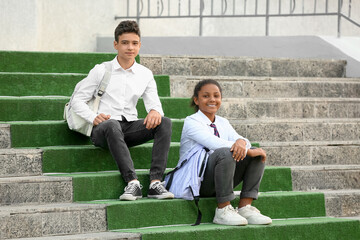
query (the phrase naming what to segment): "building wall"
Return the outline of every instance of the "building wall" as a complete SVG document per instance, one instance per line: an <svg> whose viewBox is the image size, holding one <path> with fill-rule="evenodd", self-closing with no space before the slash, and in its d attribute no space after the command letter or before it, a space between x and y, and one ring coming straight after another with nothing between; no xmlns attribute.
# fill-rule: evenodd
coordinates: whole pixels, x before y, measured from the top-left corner
<svg viewBox="0 0 360 240"><path fill-rule="evenodd" d="M96 50L96 37L111 36L120 19L115 20L115 15L125 14L127 10L126 4L127 0L0 0L0 50L41 51L68 51L91 52ZM318 35L337 36L337 17L332 15L327 17L287 17L269 18L269 36L277 36ZM265 36L265 18L246 18L204 18L203 23L203 36ZM199 36L199 19L185 19L141 19L140 24L143 36ZM343 20L342 25L342 36L360 36L360 29ZM244 0L228 0L228 13L234 12L238 14L243 13ZM247 1L247 13L257 12L261 14L265 13L265 0L259 0L257 9L251 4L255 1ZM171 1L171 14L177 11L178 3L182 3L181 14L187 14L186 5L190 0L182 0L178 1ZM360 1L352 1L352 17L360 23ZM274 2L270 8L270 13L276 13L279 9L278 0L270 0ZM328 7L330 11L336 9L338 0L328 0ZM130 0L129 13L136 12L136 0ZM151 0L154 4L151 8L151 13L156 15L158 10L157 0ZM284 0L281 6L283 12L290 8L290 1ZM304 11L309 12L313 11L314 0L305 0L305 2L311 2ZM213 7L215 13L221 11L221 1L213 0L218 4ZM193 11L199 11L199 1L192 0ZM164 0L164 14L168 14L168 1ZM324 0L317 0L317 8L323 8ZM148 10L146 5L148 1L144 0L144 13ZM210 13L210 8L206 7L203 13ZM302 7L296 6L295 11L302 11ZM211 0L204 0L208 7ZM237 4L234 11L233 7L233 1ZM300 4L303 0L297 0ZM346 4L344 0L346 10Z"/></svg>

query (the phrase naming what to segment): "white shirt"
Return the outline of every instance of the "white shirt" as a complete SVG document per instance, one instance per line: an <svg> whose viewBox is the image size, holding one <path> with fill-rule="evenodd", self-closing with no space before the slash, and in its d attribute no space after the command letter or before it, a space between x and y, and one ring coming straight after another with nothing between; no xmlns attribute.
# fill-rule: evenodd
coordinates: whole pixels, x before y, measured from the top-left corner
<svg viewBox="0 0 360 240"><path fill-rule="evenodd" d="M97 64L89 73L74 96L72 102L74 112L91 123L92 123L98 114L103 113L106 115L111 115L111 119L122 120L122 115L129 121L133 121L138 120L138 115L136 107L139 97L143 98L146 110L148 112L153 109L160 113L161 116L164 116L161 103L157 91L157 87L152 72L147 68L135 62L130 69L124 70L117 61L117 56L111 61L112 65L112 72L110 80L104 95L102 97L100 103L99 108L97 113L92 112L86 104L95 94L96 89L103 77L105 72L105 64Z"/></svg>
<svg viewBox="0 0 360 240"><path fill-rule="evenodd" d="M219 148L226 147L230 148L238 139L242 139L246 141L246 150L250 149L251 145L248 139L245 138L238 134L230 124L228 120L222 117L216 115L214 123L216 126L220 136L220 138L214 135L214 129L209 125L212 123L209 118L205 115L199 110L198 112L189 116L185 119L181 137L180 150L180 160L182 160L187 154L194 147L198 144L202 145L208 148L212 152Z"/></svg>

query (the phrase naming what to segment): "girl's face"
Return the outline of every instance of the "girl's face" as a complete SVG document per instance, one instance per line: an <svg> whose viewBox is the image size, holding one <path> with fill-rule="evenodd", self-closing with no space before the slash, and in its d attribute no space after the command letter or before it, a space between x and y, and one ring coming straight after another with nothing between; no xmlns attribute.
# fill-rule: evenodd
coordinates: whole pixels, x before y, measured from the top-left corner
<svg viewBox="0 0 360 240"><path fill-rule="evenodd" d="M212 84L207 84L202 87L198 93L198 97L194 97L194 101L195 103L204 114L213 122L215 119L215 115L219 108L220 108L222 100L221 97L221 93L219 89L216 85Z"/></svg>

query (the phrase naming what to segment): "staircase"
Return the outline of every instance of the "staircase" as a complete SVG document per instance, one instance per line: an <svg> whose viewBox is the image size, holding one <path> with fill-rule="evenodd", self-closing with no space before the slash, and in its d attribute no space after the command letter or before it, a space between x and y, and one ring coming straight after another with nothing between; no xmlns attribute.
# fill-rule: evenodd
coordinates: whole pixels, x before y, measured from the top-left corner
<svg viewBox="0 0 360 240"><path fill-rule="evenodd" d="M189 225L196 221L197 210L193 202L180 199L158 201L145 198L131 202L117 201L125 185L109 152L91 145L89 139L68 129L62 118L63 106L68 101L76 83L82 79L95 64L112 59L115 54L81 53L0 52L0 239L228 239L287 239L360 239L360 136L360 79L345 78L346 63L342 61L242 58L228 58L148 55L141 57L141 63L154 71L165 114L173 120L172 140L167 169L175 168L179 155L179 142L184 118L194 112L189 106L193 86L201 79L212 78L219 81L223 88L223 103L219 114L229 119L238 132L253 142L258 142L267 152L268 158L259 198L253 205L274 220L272 225L236 227L211 224L216 204L215 198L204 198L199 201L203 216L202 224L195 227ZM148 189L150 161L152 142L130 148L145 197ZM138 105L139 116L144 117L146 113L141 100Z"/></svg>

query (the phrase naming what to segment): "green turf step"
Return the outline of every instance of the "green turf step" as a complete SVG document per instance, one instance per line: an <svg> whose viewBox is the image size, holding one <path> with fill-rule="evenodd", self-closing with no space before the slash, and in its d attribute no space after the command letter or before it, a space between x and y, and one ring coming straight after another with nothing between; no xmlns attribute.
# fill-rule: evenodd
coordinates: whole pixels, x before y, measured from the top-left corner
<svg viewBox="0 0 360 240"><path fill-rule="evenodd" d="M109 151L107 150L90 145L85 145L81 146L63 146L43 147L42 162L43 172L48 173L63 172L67 173L76 172L87 172L104 171L117 170L118 168ZM150 167L153 143L146 143L141 145L129 148L136 169L149 169ZM180 144L172 141L169 153L167 167L175 167L179 158L179 150Z"/></svg>
<svg viewBox="0 0 360 240"><path fill-rule="evenodd" d="M147 228L140 228L128 230L118 230L115 232L126 232L141 233L141 240L191 240L195 239L200 240L218 239L235 240L241 239L252 240L272 240L276 239L287 240L340 240L338 239L351 240L360 239L360 225L359 221L339 218L320 217L320 218L285 219L273 220L272 225L259 225L235 226L228 226L212 224L201 224L197 226L182 225L178 226L166 226Z"/></svg>
<svg viewBox="0 0 360 240"><path fill-rule="evenodd" d="M60 96L71 96L74 90L76 84L81 80L87 76L87 74L67 74L45 73L0 73L0 85L2 86L0 89L0 96L49 96L53 95ZM170 96L170 81L169 76L165 75L158 75L154 76L157 86L159 96L168 97Z"/></svg>
<svg viewBox="0 0 360 240"><path fill-rule="evenodd" d="M10 124L11 138L11 146L15 148L22 147L39 147L48 146L71 145L86 145L91 144L90 138L73 131L69 130L66 121L20 121L18 122L0 122ZM172 119L172 142L179 142L184 120Z"/></svg>
<svg viewBox="0 0 360 240"><path fill-rule="evenodd" d="M48 73L87 73L97 64L99 64L105 61L111 61L117 55L114 53L75 53L53 52L34 52L12 51L0 51L0 72L25 72ZM139 56L136 59L138 63L140 60Z"/></svg>
<svg viewBox="0 0 360 240"><path fill-rule="evenodd" d="M116 200L102 201L93 201L90 203L108 204L107 208L108 230L157 226L179 224L193 224L197 216L197 210L194 201L189 201L181 199L163 200L156 200L144 198L136 201L120 201ZM325 215L325 202L323 193L307 192L265 192L260 194L259 199L253 202L253 206L257 207L264 214L274 219L279 218L321 217ZM202 220L203 223L212 222L217 204L215 198L201 198L199 202L200 209L203 215ZM236 206L239 200L238 195L231 205Z"/></svg>
<svg viewBox="0 0 360 240"><path fill-rule="evenodd" d="M126 185L119 172L117 171L113 171L111 172L78 173L68 174L50 174L50 176L61 176L72 177L73 181L73 197L74 201L85 201L107 199L117 199L122 192ZM286 167L266 167L259 191L292 191L291 176L291 169ZM138 177L143 186L143 193L145 197L147 194L149 182L149 174L148 170L137 170ZM234 190L242 190L239 186ZM177 161L177 159L173 159L172 161ZM112 162L109 158L107 161ZM102 159L98 159L98 161L102 161ZM135 158L134 162L136 162Z"/></svg>
<svg viewBox="0 0 360 240"><path fill-rule="evenodd" d="M28 121L51 120L63 120L63 115L64 105L69 101L69 97L53 96L42 97L38 96L39 97L0 97L0 121ZM183 118L194 113L194 109L190 107L190 99L186 98L180 98L160 97L160 98L165 115L170 118ZM139 99L137 107L139 118L143 118L147 115L144 105L143 100Z"/></svg>
<svg viewBox="0 0 360 240"><path fill-rule="evenodd" d="M42 157L42 169L44 173L55 173L60 172L64 173L77 172L87 172L102 171L117 170L117 167L109 151L107 150L90 145L80 145L76 146L56 146L42 147L43 152ZM141 145L129 148L136 169L149 169L152 155L152 143L146 143ZM178 164L180 143L176 142L172 142L170 148L167 165L168 168L173 168ZM258 143L252 143L252 146L260 147Z"/></svg>

